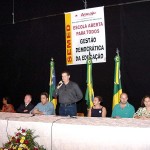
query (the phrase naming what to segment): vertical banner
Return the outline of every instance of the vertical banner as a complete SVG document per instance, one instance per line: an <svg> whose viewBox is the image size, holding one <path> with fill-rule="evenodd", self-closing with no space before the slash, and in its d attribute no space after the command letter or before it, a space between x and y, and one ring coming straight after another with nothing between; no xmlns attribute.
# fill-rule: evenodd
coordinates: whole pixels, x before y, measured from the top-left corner
<svg viewBox="0 0 150 150"><path fill-rule="evenodd" d="M67 65L71 65L86 64L87 61L89 57L91 58L93 63L99 63L106 62L106 51L105 32L104 12L104 7L96 7L98 8L93 8L75 11L67 13L65 13L65 22L66 42L66 63Z"/></svg>
<svg viewBox="0 0 150 150"><path fill-rule="evenodd" d="M65 24L66 38L66 61L67 65L71 65L73 63L73 59L72 55L73 57L72 52L72 39L71 24L71 14L69 13L65 15Z"/></svg>

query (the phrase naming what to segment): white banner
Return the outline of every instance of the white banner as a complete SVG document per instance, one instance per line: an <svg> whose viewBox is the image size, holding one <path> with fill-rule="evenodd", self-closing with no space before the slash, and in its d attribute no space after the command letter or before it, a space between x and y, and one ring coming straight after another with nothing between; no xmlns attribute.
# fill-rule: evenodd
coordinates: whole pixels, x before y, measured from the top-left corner
<svg viewBox="0 0 150 150"><path fill-rule="evenodd" d="M87 58L90 56L92 59L92 63L99 63L106 62L106 51L105 32L104 12L104 7L96 7L98 8L93 8L82 10L66 13L65 14L65 21L66 41L66 64L69 65L86 64Z"/></svg>

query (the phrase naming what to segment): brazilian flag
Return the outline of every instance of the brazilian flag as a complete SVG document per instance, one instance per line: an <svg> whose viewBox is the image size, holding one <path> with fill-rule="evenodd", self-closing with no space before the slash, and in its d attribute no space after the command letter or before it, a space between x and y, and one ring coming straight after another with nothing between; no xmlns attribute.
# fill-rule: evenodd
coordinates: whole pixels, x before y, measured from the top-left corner
<svg viewBox="0 0 150 150"><path fill-rule="evenodd" d="M113 97L113 101L112 108L114 108L114 106L120 102L120 96L122 92L121 80L120 65L120 57L118 52L114 59L115 60L115 64L114 79L114 88Z"/></svg>
<svg viewBox="0 0 150 150"><path fill-rule="evenodd" d="M55 67L53 57L50 62L50 75L49 90L49 101L53 103L55 109L56 109L57 101L57 99L56 98L52 98L54 97L52 96L54 91L56 87L56 80L55 71Z"/></svg>
<svg viewBox="0 0 150 150"><path fill-rule="evenodd" d="M93 86L92 71L92 62L91 58L88 58L87 63L87 79L86 84L87 82L87 87L85 97L86 103L88 107L88 109L92 107L93 105L94 93Z"/></svg>

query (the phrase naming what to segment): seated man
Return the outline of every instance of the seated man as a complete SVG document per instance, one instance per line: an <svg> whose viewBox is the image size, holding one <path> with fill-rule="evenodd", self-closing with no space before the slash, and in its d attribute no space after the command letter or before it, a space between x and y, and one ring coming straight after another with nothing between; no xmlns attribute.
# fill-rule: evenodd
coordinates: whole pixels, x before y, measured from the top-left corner
<svg viewBox="0 0 150 150"><path fill-rule="evenodd" d="M31 103L32 99L32 96L30 94L26 94L24 100L24 104L21 104L17 110L18 113L30 113L30 112L34 107L35 106Z"/></svg>
<svg viewBox="0 0 150 150"><path fill-rule="evenodd" d="M35 114L42 115L54 115L55 114L54 107L52 103L48 101L48 94L46 92L42 92L44 93L41 93L41 102L37 104L31 112L33 115L37 115Z"/></svg>
<svg viewBox="0 0 150 150"><path fill-rule="evenodd" d="M120 96L120 103L115 105L115 106L112 112L112 117L115 118L132 118L135 112L135 108L130 104L128 102L128 95L126 93L122 93Z"/></svg>

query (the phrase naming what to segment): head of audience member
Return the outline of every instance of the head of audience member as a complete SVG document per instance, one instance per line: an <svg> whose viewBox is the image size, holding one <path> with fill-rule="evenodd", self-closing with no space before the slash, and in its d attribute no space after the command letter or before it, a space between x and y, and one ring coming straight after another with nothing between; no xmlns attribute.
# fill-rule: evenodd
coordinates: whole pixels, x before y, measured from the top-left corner
<svg viewBox="0 0 150 150"><path fill-rule="evenodd" d="M3 97L3 101L2 101L4 105L10 104L11 102L9 97Z"/></svg>
<svg viewBox="0 0 150 150"><path fill-rule="evenodd" d="M41 102L44 106L48 101L48 93L46 92L42 92L41 95Z"/></svg>
<svg viewBox="0 0 150 150"><path fill-rule="evenodd" d="M95 96L93 102L94 107L95 106L98 106L102 103L100 102L104 102L103 101L101 96Z"/></svg>
<svg viewBox="0 0 150 150"><path fill-rule="evenodd" d="M128 101L128 95L126 93L122 93L120 96L120 103L122 104L126 104Z"/></svg>
<svg viewBox="0 0 150 150"><path fill-rule="evenodd" d="M31 101L32 99L32 97L30 94L26 94L24 98L24 102L27 106Z"/></svg>
<svg viewBox="0 0 150 150"><path fill-rule="evenodd" d="M67 84L69 82L70 78L70 73L67 71L63 71L61 75L62 75L62 81L65 83L63 84Z"/></svg>
<svg viewBox="0 0 150 150"><path fill-rule="evenodd" d="M145 95L147 96L144 96L141 102L141 106L144 107L148 108L149 107L150 109L150 95Z"/></svg>

